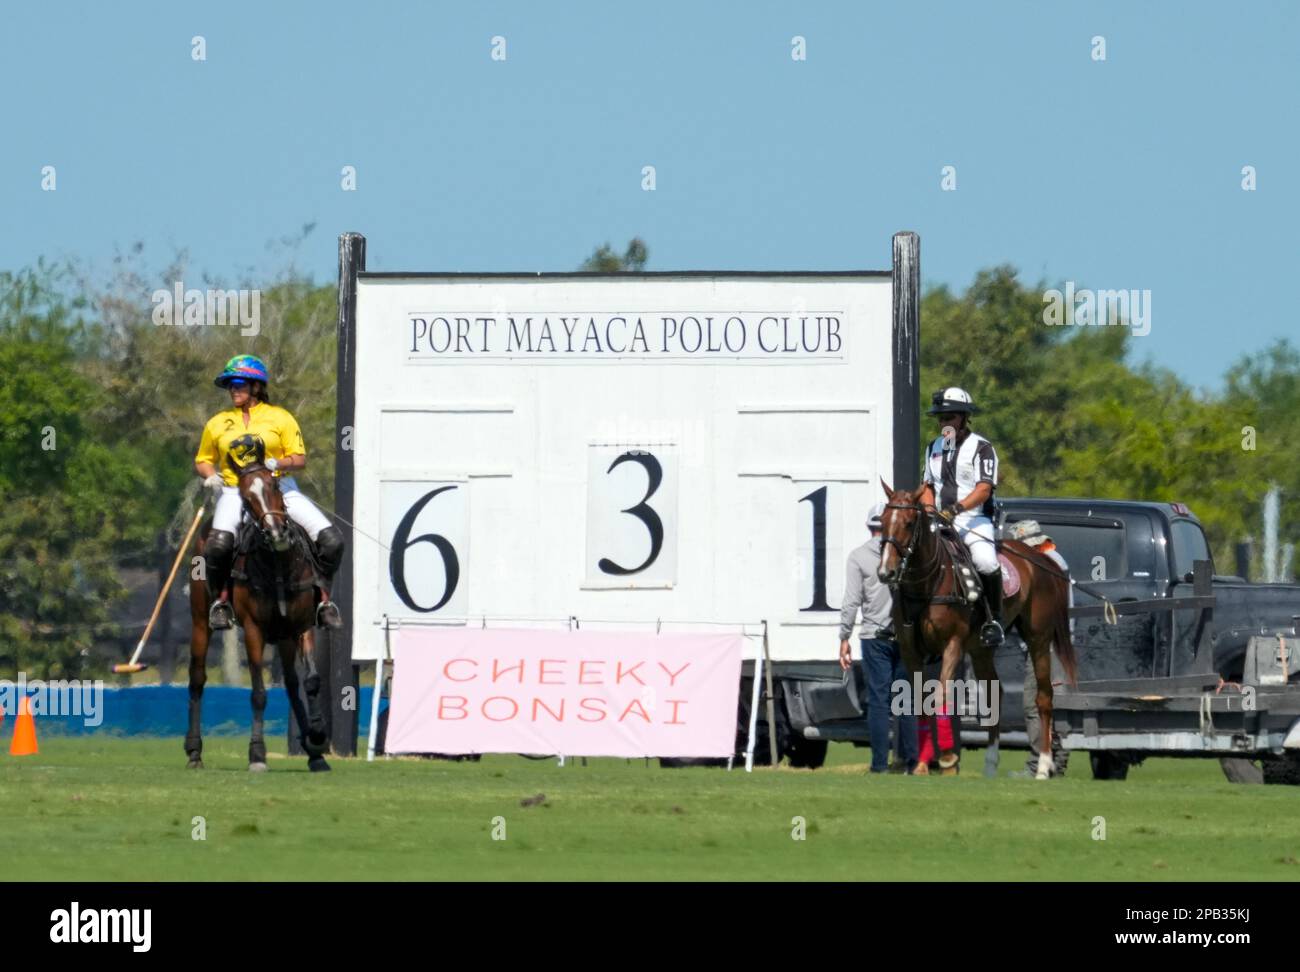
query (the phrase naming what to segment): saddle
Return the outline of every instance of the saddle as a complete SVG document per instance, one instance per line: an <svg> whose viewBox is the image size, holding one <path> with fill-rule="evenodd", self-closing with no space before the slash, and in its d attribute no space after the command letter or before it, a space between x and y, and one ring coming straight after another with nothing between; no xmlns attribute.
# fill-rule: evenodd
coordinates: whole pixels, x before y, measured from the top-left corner
<svg viewBox="0 0 1300 972"><path fill-rule="evenodd" d="M230 576L232 581L243 581L255 592L272 595L276 593L275 559L268 548L261 545L261 529L246 515L242 518L236 536L234 554ZM323 573L315 545L295 521L287 520L287 529L290 539L290 552L297 550L302 554L311 568L311 580L296 580L285 587L286 593L297 593L314 588L324 588Z"/></svg>
<svg viewBox="0 0 1300 972"><path fill-rule="evenodd" d="M983 597L982 585L969 549L952 527L945 524L940 526L937 535L940 547L945 550L952 565L959 594L949 595L932 599L932 603L955 603L972 605Z"/></svg>

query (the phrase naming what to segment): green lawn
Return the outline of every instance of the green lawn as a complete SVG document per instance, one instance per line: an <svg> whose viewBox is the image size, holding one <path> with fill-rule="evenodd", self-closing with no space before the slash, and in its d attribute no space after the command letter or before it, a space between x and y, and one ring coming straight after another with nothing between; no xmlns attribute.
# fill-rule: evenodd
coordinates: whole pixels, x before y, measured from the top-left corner
<svg viewBox="0 0 1300 972"><path fill-rule="evenodd" d="M309 775L304 758L273 754L268 774L246 772L246 739L206 739L205 770L187 771L180 739L46 738L37 757L0 756L0 844L6 880L547 879L839 879L1294 880L1300 878L1300 793L1290 787L1231 785L1212 761L1151 760L1122 782L1093 782L1082 759L1070 779L1043 781L980 778L981 753L968 753L969 774L954 778L866 777L866 750L833 744L828 767L817 771L662 770L641 760L592 760L586 767L497 756L473 764L423 760L333 760L334 773ZM206 817L206 841L192 840L192 817ZM806 820L806 840L791 839L794 817ZM1106 818L1107 840L1091 839L1097 816ZM506 840L492 840L494 817L504 817ZM1021 754L1005 754L1002 772L1023 765ZM531 807L520 800L546 795Z"/></svg>

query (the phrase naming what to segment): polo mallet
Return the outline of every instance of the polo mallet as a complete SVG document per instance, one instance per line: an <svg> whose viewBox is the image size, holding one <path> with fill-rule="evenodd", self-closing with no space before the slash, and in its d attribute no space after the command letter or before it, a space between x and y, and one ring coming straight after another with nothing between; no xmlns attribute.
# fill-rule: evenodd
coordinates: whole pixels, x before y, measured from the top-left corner
<svg viewBox="0 0 1300 972"><path fill-rule="evenodd" d="M205 511L205 507L201 504L178 551L170 573L160 593L151 616L129 662L124 664L114 665L112 671L116 674L132 674L140 672L149 666L145 663L140 663L139 658L155 623L159 616L163 604L182 560Z"/></svg>

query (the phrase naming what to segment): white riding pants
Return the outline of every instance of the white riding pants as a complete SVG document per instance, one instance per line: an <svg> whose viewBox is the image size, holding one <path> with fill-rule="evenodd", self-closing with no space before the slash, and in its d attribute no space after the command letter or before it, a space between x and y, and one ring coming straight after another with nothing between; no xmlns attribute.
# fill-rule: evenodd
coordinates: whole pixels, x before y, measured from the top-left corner
<svg viewBox="0 0 1300 972"><path fill-rule="evenodd" d="M988 516L972 511L968 511L957 516L954 521L954 528L968 548L977 571L982 574L994 573L1000 569L994 541L994 526Z"/></svg>
<svg viewBox="0 0 1300 972"><path fill-rule="evenodd" d="M331 525L327 516L307 497L299 490L293 477L280 477L280 488L285 500L286 511L292 520L301 526L314 543L321 531ZM237 487L223 486L215 507L212 529L237 533L243 509Z"/></svg>

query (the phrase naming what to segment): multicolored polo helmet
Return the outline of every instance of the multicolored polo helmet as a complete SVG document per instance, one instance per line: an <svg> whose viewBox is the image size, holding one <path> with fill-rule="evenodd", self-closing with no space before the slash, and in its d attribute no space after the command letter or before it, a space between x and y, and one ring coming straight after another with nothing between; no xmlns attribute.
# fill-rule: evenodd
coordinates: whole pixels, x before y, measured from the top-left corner
<svg viewBox="0 0 1300 972"><path fill-rule="evenodd" d="M228 388L231 381L235 379L241 379L245 381L259 381L269 385L269 372L264 362L259 357L252 355L238 355L233 357L226 363L223 371L214 379L214 384L222 388Z"/></svg>

